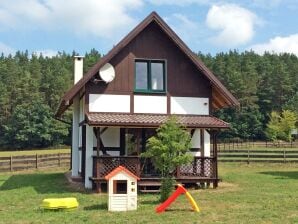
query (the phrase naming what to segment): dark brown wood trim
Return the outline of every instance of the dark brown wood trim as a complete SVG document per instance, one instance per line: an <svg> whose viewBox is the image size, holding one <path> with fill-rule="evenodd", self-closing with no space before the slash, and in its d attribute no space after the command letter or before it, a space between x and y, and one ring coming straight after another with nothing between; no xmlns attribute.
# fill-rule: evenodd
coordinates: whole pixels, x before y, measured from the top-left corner
<svg viewBox="0 0 298 224"><path fill-rule="evenodd" d="M109 128L108 127L104 127L100 132L100 134L103 134L105 132L107 132L105 131Z"/></svg>
<svg viewBox="0 0 298 224"><path fill-rule="evenodd" d="M121 148L119 147L104 147L106 151L121 151ZM93 151L97 151L97 147L93 147Z"/></svg>
<svg viewBox="0 0 298 224"><path fill-rule="evenodd" d="M87 124L86 120L84 120L79 123L79 127L84 126Z"/></svg>
<svg viewBox="0 0 298 224"><path fill-rule="evenodd" d="M167 114L171 114L171 96L168 92L167 95Z"/></svg>
<svg viewBox="0 0 298 224"><path fill-rule="evenodd" d="M79 100L80 99L81 100L85 95L85 90L80 96Z"/></svg>
<svg viewBox="0 0 298 224"><path fill-rule="evenodd" d="M189 151L192 152L199 152L200 150L200 148L190 148Z"/></svg>
<svg viewBox="0 0 298 224"><path fill-rule="evenodd" d="M120 128L120 156L126 155L125 154L125 147L126 149L125 142L125 135L126 129L124 128Z"/></svg>
<svg viewBox="0 0 298 224"><path fill-rule="evenodd" d="M209 94L209 102L208 100L209 106L209 115L213 115L213 109L212 104L213 98L212 94L213 93ZM211 90L212 92L212 88L211 86Z"/></svg>
<svg viewBox="0 0 298 224"><path fill-rule="evenodd" d="M85 94L84 109L84 114L88 114L89 112L89 93L87 90Z"/></svg>

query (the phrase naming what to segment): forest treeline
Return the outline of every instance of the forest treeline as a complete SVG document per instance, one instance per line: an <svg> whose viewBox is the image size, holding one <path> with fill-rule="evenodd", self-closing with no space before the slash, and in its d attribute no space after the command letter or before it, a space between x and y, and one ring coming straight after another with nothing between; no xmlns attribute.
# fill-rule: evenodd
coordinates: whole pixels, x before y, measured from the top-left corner
<svg viewBox="0 0 298 224"><path fill-rule="evenodd" d="M1 55L0 62L0 148L26 148L47 147L62 144L70 144L71 126L56 120L53 117L61 97L73 84L73 57L76 53L69 54L62 52L51 58L40 55L29 55L27 51L7 56ZM231 123L232 127L229 131L222 132L221 137L249 139L266 139L265 130L269 120L269 116L273 110L279 112L285 109L298 112L298 57L292 54L276 54L266 53L262 56L251 52L243 52L231 51L227 53L220 53L214 56L198 53L199 56L241 103L240 108L230 108L217 111L216 115L226 121ZM84 68L85 72L102 56L97 50L93 49L85 54ZM67 120L71 121L71 114L69 111L66 115Z"/></svg>

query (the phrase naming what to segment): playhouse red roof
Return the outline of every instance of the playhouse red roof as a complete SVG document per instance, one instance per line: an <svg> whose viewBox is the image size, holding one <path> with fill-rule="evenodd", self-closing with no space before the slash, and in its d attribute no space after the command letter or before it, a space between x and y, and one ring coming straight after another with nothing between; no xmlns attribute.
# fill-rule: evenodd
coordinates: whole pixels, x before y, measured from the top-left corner
<svg viewBox="0 0 298 224"><path fill-rule="evenodd" d="M122 171L135 178L135 179L140 180L140 178L124 167L123 166L119 166L113 170L108 174L105 177L106 180L109 180L110 179L118 173Z"/></svg>

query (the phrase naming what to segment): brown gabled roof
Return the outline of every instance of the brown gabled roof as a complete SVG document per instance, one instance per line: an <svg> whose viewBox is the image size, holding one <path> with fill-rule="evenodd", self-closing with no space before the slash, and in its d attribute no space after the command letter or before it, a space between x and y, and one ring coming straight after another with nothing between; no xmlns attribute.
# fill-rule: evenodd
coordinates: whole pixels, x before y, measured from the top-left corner
<svg viewBox="0 0 298 224"><path fill-rule="evenodd" d="M153 12L147 17L138 25L124 38L106 55L99 60L83 77L80 81L75 84L70 90L66 92L61 101L58 109L55 116L60 117L63 113L71 104L73 99L90 79L95 75L102 66L108 62L127 45L142 31L152 22L156 22L159 26L169 37L176 45L176 46L182 50L185 54L194 64L210 81L214 92L220 93L221 97L221 102L216 102L214 106L216 108L220 108L226 106L235 106L240 105L238 101L225 87L207 67L203 63L186 45L177 35L163 20L156 12ZM214 96L216 101L218 97Z"/></svg>
<svg viewBox="0 0 298 224"><path fill-rule="evenodd" d="M147 127L154 128L159 126L167 121L171 115L149 114L139 114L117 113L88 113L87 116L87 123L92 126L110 126L133 127ZM215 117L207 115L175 115L177 122L187 128L222 128L222 129L230 127L229 123L227 123Z"/></svg>

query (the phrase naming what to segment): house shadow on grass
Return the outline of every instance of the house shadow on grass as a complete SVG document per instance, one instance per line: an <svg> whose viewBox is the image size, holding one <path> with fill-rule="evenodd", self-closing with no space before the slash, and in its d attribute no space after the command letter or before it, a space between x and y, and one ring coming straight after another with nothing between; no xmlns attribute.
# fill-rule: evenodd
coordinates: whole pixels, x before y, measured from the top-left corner
<svg viewBox="0 0 298 224"><path fill-rule="evenodd" d="M41 194L58 193L68 193L72 191L70 188L68 188L66 180L63 173L42 173L38 174L34 173L35 174L17 174L13 175L6 180L0 187L0 191L19 189L27 187L33 187L36 191L36 192Z"/></svg>
<svg viewBox="0 0 298 224"><path fill-rule="evenodd" d="M96 204L89 206L84 207L84 210L88 210L86 211L93 210L108 210L108 204L106 203L102 203L100 204Z"/></svg>
<svg viewBox="0 0 298 224"><path fill-rule="evenodd" d="M275 176L277 180L278 179L298 179L298 171L269 171L265 172L260 172L260 174Z"/></svg>

